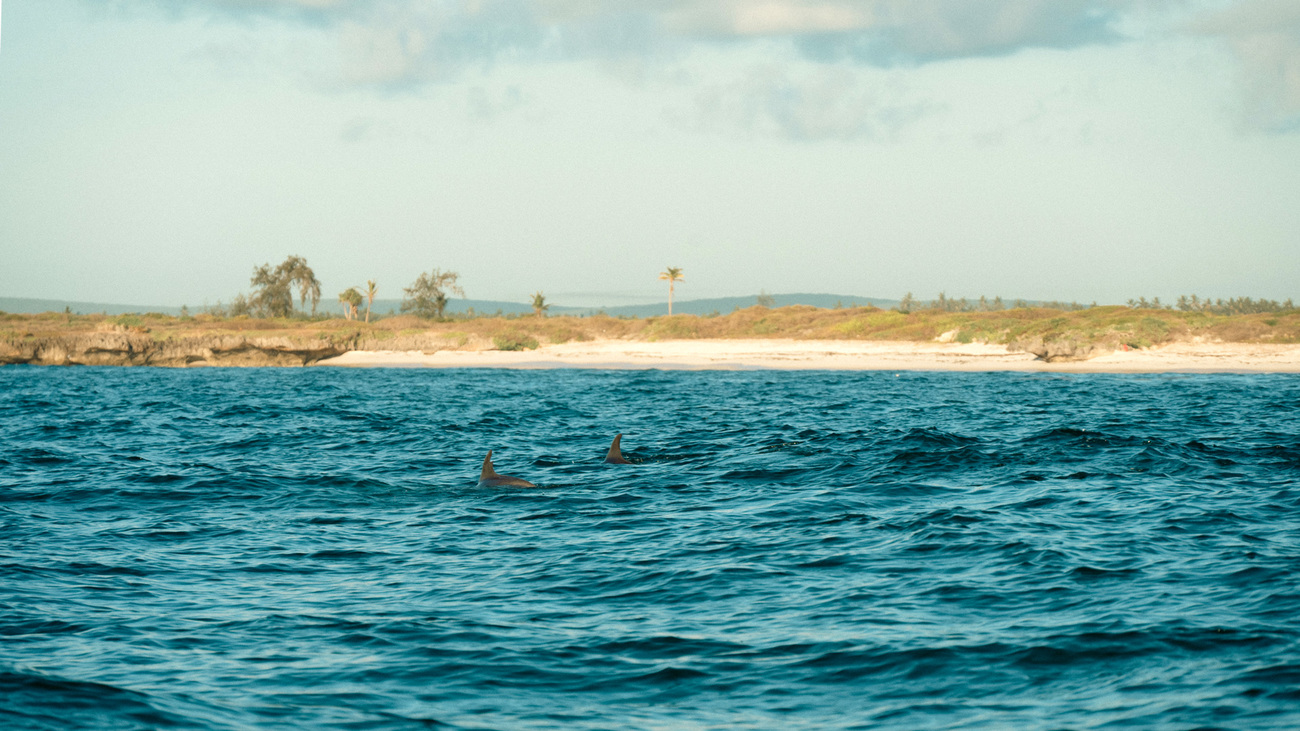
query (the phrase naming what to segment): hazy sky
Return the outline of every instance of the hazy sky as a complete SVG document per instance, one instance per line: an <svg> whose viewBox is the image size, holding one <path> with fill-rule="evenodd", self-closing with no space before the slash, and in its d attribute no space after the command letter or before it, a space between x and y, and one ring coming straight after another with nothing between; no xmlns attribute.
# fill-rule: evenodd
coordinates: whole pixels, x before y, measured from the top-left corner
<svg viewBox="0 0 1300 731"><path fill-rule="evenodd" d="M558 305L617 304L665 296L656 276L667 264L685 268L678 298L806 291L878 296L991 295L1117 303L1138 295L1300 296L1300 1L1282 0L10 0L4 2L0 64L0 295L168 305L213 303L247 289L252 267L300 253L322 278L326 297L373 277L386 299L433 266L458 271L469 297L521 301L540 288Z"/></svg>

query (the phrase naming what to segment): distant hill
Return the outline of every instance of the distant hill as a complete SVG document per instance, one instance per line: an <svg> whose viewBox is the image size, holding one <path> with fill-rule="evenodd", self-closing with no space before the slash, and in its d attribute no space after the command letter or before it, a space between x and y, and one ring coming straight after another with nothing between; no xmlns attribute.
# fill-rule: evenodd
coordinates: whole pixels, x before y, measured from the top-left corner
<svg viewBox="0 0 1300 731"><path fill-rule="evenodd" d="M882 308L889 308L899 304L896 300L847 295L800 293L771 295L776 307L796 305L808 305L825 308L871 305ZM673 314L691 314L696 315L725 314L757 304L757 296L746 296L673 301ZM599 308L556 308L551 311L556 314L594 314L602 312L611 316L638 317L647 317L667 314L667 301L660 303Z"/></svg>
<svg viewBox="0 0 1300 731"><path fill-rule="evenodd" d="M75 313L83 314L104 313L109 315L134 314L152 312L179 316L181 307L156 305L128 305L107 303L27 298L0 297L0 311L15 313L63 312L66 308ZM870 304L882 308L897 306L897 300L845 295L797 293L771 295L777 307L793 305L808 305L825 308ZM582 316L602 313L617 317L647 317L667 314L667 301L660 303L606 307L568 307L556 304L548 310L549 314ZM756 305L756 296L748 296L674 301L673 309L676 314L709 315L715 313L722 314ZM472 310L479 314L531 314L531 304L517 302L469 299L451 299L448 304L448 313L463 314ZM373 305L374 314L400 313L400 300L376 299ZM336 301L321 301L317 311L340 316L343 307ZM202 306L193 305L188 308L193 315L203 310Z"/></svg>
<svg viewBox="0 0 1300 731"><path fill-rule="evenodd" d="M530 314L534 311L530 305L516 302L469 299L452 299L448 301L447 312L454 314L463 314L471 310L480 314L492 314L500 310L502 314ZM376 299L373 304L373 312L378 315L401 314L401 301L392 299ZM342 311L341 304L336 301L331 303L321 302L319 310L341 315ZM364 302L360 309L364 315L365 307Z"/></svg>
<svg viewBox="0 0 1300 731"><path fill-rule="evenodd" d="M0 311L12 313L29 314L48 312L63 312L66 308L77 314L89 314L102 313L110 315L156 313L179 315L182 308L175 306L149 305L130 305L90 302L28 298L0 297ZM531 305L511 302L482 300L450 300L448 307L448 312L463 313L472 307L476 312L493 313L500 309L503 314L532 313ZM377 299L373 305L373 312L381 315L400 312L400 301ZM343 311L340 302L322 301L318 306L319 312L341 316ZM189 309L192 315L203 311L202 305L190 305Z"/></svg>
<svg viewBox="0 0 1300 731"><path fill-rule="evenodd" d="M106 303L25 298L0 297L0 311L11 313L30 314L49 312L64 312L66 308L76 314L89 314L102 313L110 315L145 313L149 312L173 315L180 315L180 307L145 305L126 305Z"/></svg>
<svg viewBox="0 0 1300 731"><path fill-rule="evenodd" d="M777 307L792 305L808 305L830 309L837 306L845 307L870 304L883 308L897 306L898 300L842 295L797 293L793 294L772 295ZM667 314L667 301L658 303L609 307L575 307L552 304L547 313L553 315L589 316L602 313L616 317L647 317ZM756 296L751 296L674 301L673 313L703 315L728 313L738 308L742 309L756 304ZM517 302L468 299L453 299L448 302L447 312L462 315L472 310L479 314L532 314L531 304ZM376 314L400 313L400 300L375 299L373 310ZM319 311L342 314L341 304L321 302Z"/></svg>

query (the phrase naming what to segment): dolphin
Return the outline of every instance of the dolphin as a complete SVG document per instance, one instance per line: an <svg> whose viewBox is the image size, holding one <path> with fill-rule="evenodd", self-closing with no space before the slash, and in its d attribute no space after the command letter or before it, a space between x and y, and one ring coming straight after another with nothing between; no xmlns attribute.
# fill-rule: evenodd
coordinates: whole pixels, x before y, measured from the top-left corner
<svg viewBox="0 0 1300 731"><path fill-rule="evenodd" d="M622 433L616 435L606 455L604 462L610 464L633 464L622 456L620 445Z"/></svg>
<svg viewBox="0 0 1300 731"><path fill-rule="evenodd" d="M495 472L491 459L493 451L489 450L484 460L479 480L477 484L478 487L536 487L535 484L519 478L500 475Z"/></svg>

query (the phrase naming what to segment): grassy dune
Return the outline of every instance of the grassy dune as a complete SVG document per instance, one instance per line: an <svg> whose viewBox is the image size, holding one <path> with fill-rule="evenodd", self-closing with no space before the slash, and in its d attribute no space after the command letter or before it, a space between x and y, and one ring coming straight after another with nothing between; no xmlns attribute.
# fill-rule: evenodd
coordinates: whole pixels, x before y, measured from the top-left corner
<svg viewBox="0 0 1300 731"><path fill-rule="evenodd" d="M895 341L945 340L999 344L1034 353L1034 344L1063 343L1076 348L1145 348L1172 342L1300 343L1300 310L1250 315L1227 315L1109 306L1073 311L1033 308L957 313L927 310L904 313L873 308L822 309L806 306L774 308L752 307L716 317L681 315L633 319L607 317L479 318L431 322L406 315L381 319L371 323L341 320L218 318L206 315L184 318L162 315L0 315L0 340L13 343L32 338L48 338L98 332L128 332L147 336L156 342L217 336L278 337L294 342L323 341L354 350L475 349L520 349L555 343L601 339L640 340L766 338Z"/></svg>

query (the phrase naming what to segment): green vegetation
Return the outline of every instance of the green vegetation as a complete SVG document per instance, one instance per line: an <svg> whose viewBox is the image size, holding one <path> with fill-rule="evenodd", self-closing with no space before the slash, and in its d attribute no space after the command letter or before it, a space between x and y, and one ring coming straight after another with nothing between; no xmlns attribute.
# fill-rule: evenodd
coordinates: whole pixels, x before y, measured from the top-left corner
<svg viewBox="0 0 1300 731"><path fill-rule="evenodd" d="M1294 310L1295 306L1290 298L1283 302L1264 299L1255 300L1249 297L1211 300L1207 298L1202 299L1196 295L1181 295L1175 305L1162 305L1158 296L1148 302L1144 296L1136 300L1130 299L1127 306L1136 309L1176 309L1183 312L1199 312L1222 315L1231 315L1273 313Z"/></svg>
<svg viewBox="0 0 1300 731"><path fill-rule="evenodd" d="M459 348L532 348L543 342L556 343L602 339L656 340L718 338L768 338L899 341L931 341L942 336L953 341L995 344L1026 348L1036 342L1068 342L1110 348L1142 348L1182 341L1300 344L1300 309L1255 314L1221 315L1208 312L1104 306L1082 309L1014 308L995 311L949 312L932 308L907 313L868 307L833 309L793 306L770 309L756 306L716 316L677 315L638 319L608 317L485 317L432 321L407 314L367 322L331 319L223 317L201 312L185 319L156 313L114 316L49 313L37 315L0 314L0 339L55 336L102 332L145 332L164 338L218 335L280 336L295 340L315 338L363 347L367 341L384 340L387 347L418 349L421 337Z"/></svg>
<svg viewBox="0 0 1300 731"><path fill-rule="evenodd" d="M516 331L511 331L496 335L492 339L493 343L498 350L509 351L531 350L539 347L539 343L536 338L528 334Z"/></svg>
<svg viewBox="0 0 1300 731"><path fill-rule="evenodd" d="M250 296L238 295L232 304L229 314L233 316L245 315L259 317L290 317L294 315L293 290L297 286L300 305L305 307L307 299L311 299L311 314L315 314L321 296L321 285L304 258L297 256L291 256L273 269L269 263L255 268L250 283L255 289Z"/></svg>
<svg viewBox="0 0 1300 731"><path fill-rule="evenodd" d="M458 283L459 275L451 271L444 272L436 268L427 273L421 273L414 283L403 290L405 294L401 304L401 312L412 312L417 316L425 319L442 320L447 302L447 292L452 292L464 297L465 293Z"/></svg>
<svg viewBox="0 0 1300 731"><path fill-rule="evenodd" d="M991 300L982 294L978 300L971 301L965 298L951 298L941 291L936 298L924 304L908 292L902 299L897 309L905 313L921 310L937 310L945 312L994 312L1009 309L1000 296L996 296ZM1096 302L1086 305L1075 302L1052 301L1036 303L1033 307L1052 310L1075 311L1097 306ZM1012 302L1009 308L1027 308L1032 306L1025 301L1017 299Z"/></svg>
<svg viewBox="0 0 1300 731"><path fill-rule="evenodd" d="M357 319L358 308L363 300L362 294L354 287L350 287L343 292L339 294L339 300L344 306L345 319L350 320Z"/></svg>
<svg viewBox="0 0 1300 731"><path fill-rule="evenodd" d="M367 303L367 308L365 322L369 324L371 317L371 311L377 292L376 282L373 280L368 280L365 295Z"/></svg>
<svg viewBox="0 0 1300 731"><path fill-rule="evenodd" d="M660 273L659 279L669 281L669 287L668 314L672 316L672 308L674 288L675 281L684 281L683 269L679 267L666 267L665 271Z"/></svg>
<svg viewBox="0 0 1300 731"><path fill-rule="evenodd" d="M643 319L605 315L546 317L550 306L541 290L532 295L533 316L470 313L447 317L448 293L465 296L457 273L434 268L403 290L402 314L371 319L377 284L369 279L364 292L351 286L339 294L345 317L316 316L321 286L303 257L291 256L273 269L268 263L254 269L251 295L239 295L227 309L219 304L194 316L184 307L179 318L161 314L81 315L69 312L22 315L0 313L0 352L18 343L60 350L71 338L94 343L94 352L115 352L114 338L167 342L179 348L219 349L224 338L278 340L267 353L300 346L304 354L288 360L292 365L346 350L531 350L550 343L604 339L646 340L755 338L817 340L932 341L993 344L1034 354L1048 361L1083 359L1116 349L1147 348L1177 341L1300 344L1300 312L1292 303L1246 297L1212 301L1195 296L1180 296L1175 305L1163 305L1158 298L1130 300L1127 306L1050 302L1032 306L1020 299L1007 306L1000 297L952 298L943 293L926 303L907 293L893 311L838 302L832 310L808 306L775 307L775 298L761 290L753 307L704 316L672 315L674 284L684 280L682 268L668 266L659 278L669 283L669 315ZM311 316L294 308L295 293L300 307L311 301ZM366 302L366 319L361 323L359 306Z"/></svg>

